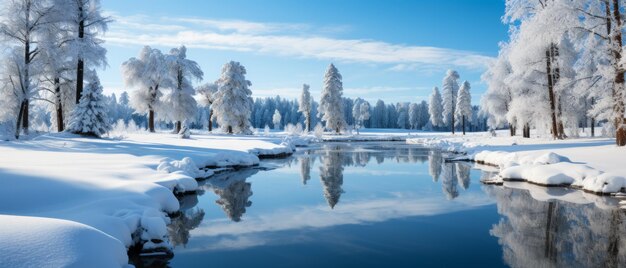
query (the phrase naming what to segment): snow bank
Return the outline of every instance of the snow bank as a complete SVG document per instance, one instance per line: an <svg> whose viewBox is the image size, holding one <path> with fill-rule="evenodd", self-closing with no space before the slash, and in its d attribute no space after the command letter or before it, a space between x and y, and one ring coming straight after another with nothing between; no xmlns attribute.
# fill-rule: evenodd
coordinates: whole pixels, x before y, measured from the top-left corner
<svg viewBox="0 0 626 268"><path fill-rule="evenodd" d="M0 215L0 221L3 225L0 229L0 264L4 267L120 267L128 266L128 260L125 245L115 238L89 226L71 221L47 218Z"/></svg>
<svg viewBox="0 0 626 268"><path fill-rule="evenodd" d="M499 137L491 137L482 133L478 133L465 136L458 136L439 134L409 139L406 143L417 144L463 155L454 160L468 160L487 165L498 167L499 175L492 178L485 178L484 183L501 184L503 180L520 180L546 186L573 186L593 193L604 194L619 192L626 188L626 177L616 174L626 174L626 166L622 164L622 159L626 156L626 152L614 146L614 141L610 139L572 139L555 141L550 139L522 139L518 137L509 137L504 135Z"/></svg>
<svg viewBox="0 0 626 268"><path fill-rule="evenodd" d="M249 136L194 135L189 139L179 139L175 134L153 133L131 133L124 139L92 139L65 133L38 136L31 139L0 143L0 181L9 187L0 187L0 214L13 215L0 217L0 265L40 267L44 266L113 267L123 266L127 261L126 248L139 244L146 250L169 249L166 225L170 222L168 214L178 212L180 204L174 194L195 191L199 188L196 179L213 175L211 168L221 169L236 166L250 166L259 164L259 158L247 152L256 148L271 150L294 150L291 144L278 145L271 141ZM59 247L50 250L50 259L46 253L50 247Z"/></svg>

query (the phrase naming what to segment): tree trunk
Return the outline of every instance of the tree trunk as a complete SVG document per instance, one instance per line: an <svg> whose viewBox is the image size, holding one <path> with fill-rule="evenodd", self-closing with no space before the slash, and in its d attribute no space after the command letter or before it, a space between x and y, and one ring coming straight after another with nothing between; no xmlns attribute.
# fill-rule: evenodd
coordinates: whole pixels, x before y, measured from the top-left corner
<svg viewBox="0 0 626 268"><path fill-rule="evenodd" d="M58 78L54 78L55 89L56 101L56 113L57 131L60 132L64 131L64 124L63 111L62 98L60 84L60 79L57 77Z"/></svg>
<svg viewBox="0 0 626 268"><path fill-rule="evenodd" d="M28 135L29 131L29 101L30 100L26 99L23 104L24 104L23 116L22 121L22 127L25 135Z"/></svg>
<svg viewBox="0 0 626 268"><path fill-rule="evenodd" d="M591 131L591 137L595 137L595 119L593 116L591 119L591 123L590 127Z"/></svg>
<svg viewBox="0 0 626 268"><path fill-rule="evenodd" d="M155 133L154 118L154 112L153 110L149 110L148 123L149 132Z"/></svg>
<svg viewBox="0 0 626 268"><path fill-rule="evenodd" d="M548 93L550 105L551 117L551 126L552 126L551 130L553 138L556 139L558 138L558 128L556 118L556 107L554 91L554 83L552 73L551 61L552 59L551 50L550 48L546 50L546 68L548 83Z"/></svg>
<svg viewBox="0 0 626 268"><path fill-rule="evenodd" d="M626 118L624 118L624 86L625 81L624 76L625 71L620 65L622 54L621 50L623 45L622 40L622 16L618 0L613 0L613 11L612 9L614 23L616 24L614 30L612 30L612 40L614 49L612 49L614 59L613 60L614 68L616 72L614 80L614 90L613 90L615 122L614 123L616 130L616 142L617 146L626 146L626 130L624 127L624 123L626 122Z"/></svg>
<svg viewBox="0 0 626 268"><path fill-rule="evenodd" d="M228 126L228 134L233 134L232 126Z"/></svg>
<svg viewBox="0 0 626 268"><path fill-rule="evenodd" d="M16 139L19 139L19 136L21 131L21 127L23 115L24 110L25 106L24 104L24 100L23 100L20 105L20 109L17 117L16 124L15 135Z"/></svg>
<svg viewBox="0 0 626 268"><path fill-rule="evenodd" d="M213 111L211 108L209 111L208 127L208 131L211 132L212 132L212 127L213 129L212 123Z"/></svg>
<svg viewBox="0 0 626 268"><path fill-rule="evenodd" d="M462 116L462 129L463 135L467 134L465 132L465 116Z"/></svg>
<svg viewBox="0 0 626 268"><path fill-rule="evenodd" d="M77 65L76 88L76 104L78 104L80 100L82 93L83 89L84 69L84 61L81 57L80 59L79 57ZM79 3L78 11L79 13L79 18L82 20L79 22L78 33L78 39L81 40L84 38L84 30L85 26L83 16L83 9L82 4Z"/></svg>
<svg viewBox="0 0 626 268"><path fill-rule="evenodd" d="M530 127L527 122L523 127L523 138L530 138Z"/></svg>
<svg viewBox="0 0 626 268"><path fill-rule="evenodd" d="M454 112L451 117L451 128L452 130L451 129L453 136L455 133L455 125Z"/></svg>
<svg viewBox="0 0 626 268"><path fill-rule="evenodd" d="M175 133L180 133L182 126L182 125L181 121L176 121L175 126Z"/></svg>
<svg viewBox="0 0 626 268"><path fill-rule="evenodd" d="M516 135L516 130L515 126L514 126L511 124L509 124L510 136L512 137Z"/></svg>
<svg viewBox="0 0 626 268"><path fill-rule="evenodd" d="M311 122L310 115L310 111L308 111L306 117L306 131L307 133L310 132L311 128Z"/></svg>

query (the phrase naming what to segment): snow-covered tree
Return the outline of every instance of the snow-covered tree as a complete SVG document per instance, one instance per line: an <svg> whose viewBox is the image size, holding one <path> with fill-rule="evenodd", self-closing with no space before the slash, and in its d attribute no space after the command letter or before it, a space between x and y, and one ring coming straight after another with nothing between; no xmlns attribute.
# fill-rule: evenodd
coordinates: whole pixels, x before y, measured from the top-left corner
<svg viewBox="0 0 626 268"><path fill-rule="evenodd" d="M364 122L370 119L370 107L369 102L366 101L361 99L357 99L354 103L353 111L353 115L355 120L355 129L357 130L357 134L359 133L359 129L363 127L364 127Z"/></svg>
<svg viewBox="0 0 626 268"><path fill-rule="evenodd" d="M508 44L501 44L500 51L496 61L491 64L487 70L480 78L487 84L487 91L482 95L481 102L481 110L489 115L488 124L493 130L508 124L511 136L516 136L516 122L514 115L511 121L506 120L509 112L513 94L510 84L506 82L512 71L508 58L509 54Z"/></svg>
<svg viewBox="0 0 626 268"><path fill-rule="evenodd" d="M448 70L443 80L442 87L442 95L443 117L443 123L450 126L453 135L455 131L455 119L454 117L456 109L456 103L457 95L459 87L458 83L459 75L455 70Z"/></svg>
<svg viewBox="0 0 626 268"><path fill-rule="evenodd" d="M172 87L174 83L165 57L160 50L146 46L141 50L138 58L132 58L122 64L122 73L126 86L133 87L139 87L132 93L131 100L131 106L139 113L148 113L148 128L150 132L154 132L155 112L161 104L162 88Z"/></svg>
<svg viewBox="0 0 626 268"><path fill-rule="evenodd" d="M326 125L326 128L331 129L338 133L344 128L346 124L344 116L344 110L342 97L343 91L342 76L334 65L330 64L326 72L324 80L324 86L323 86L319 109L320 116Z"/></svg>
<svg viewBox="0 0 626 268"><path fill-rule="evenodd" d="M215 97L214 108L214 112L220 127L228 133L250 133L250 120L252 109L253 101L251 97L252 93L249 87L252 83L245 79L246 71L245 67L238 62L230 61L223 66L222 70L222 74L220 78L217 82L218 86L218 90Z"/></svg>
<svg viewBox="0 0 626 268"><path fill-rule="evenodd" d="M408 111L409 117L409 124L411 129L416 129L418 128L419 112L419 107L417 103L411 103L409 106L409 113Z"/></svg>
<svg viewBox="0 0 626 268"><path fill-rule="evenodd" d="M174 82L174 84L170 91L163 98L163 113L167 118L175 123L175 134L181 131L181 123L186 120L190 119L195 115L197 103L193 96L195 92L192 85L192 80L201 80L203 76L203 72L195 61L187 59L186 49L185 45L180 47L172 49L166 59L169 68L170 74Z"/></svg>
<svg viewBox="0 0 626 268"><path fill-rule="evenodd" d="M276 109L273 115L273 120L272 118L273 125L275 130L279 130L281 127L281 123L282 117L278 109Z"/></svg>
<svg viewBox="0 0 626 268"><path fill-rule="evenodd" d="M95 74L90 78L90 82L83 92L81 99L71 114L68 127L68 131L83 135L99 137L107 132L111 129L111 125L108 116L107 108L102 93L102 88L98 78Z"/></svg>
<svg viewBox="0 0 626 268"><path fill-rule="evenodd" d="M209 109L208 124L208 131L211 132L212 130L213 110L212 105L215 100L216 94L218 88L215 83L208 83L201 85L196 88L196 92L200 98L200 104L205 107Z"/></svg>
<svg viewBox="0 0 626 268"><path fill-rule="evenodd" d="M66 30L72 33L73 37L67 40L68 45L72 53L71 57L76 66L76 103L78 103L83 89L83 83L85 70L97 67L103 67L107 65L106 56L106 49L101 45L105 42L98 37L106 32L111 19L102 15L102 9L100 4L100 0L53 0L54 4L61 12L57 12L58 20L64 21L64 26Z"/></svg>
<svg viewBox="0 0 626 268"><path fill-rule="evenodd" d="M430 121L433 127L437 127L442 126L444 125L443 116L443 109L442 98L437 87L434 87L431 96L430 95L429 105Z"/></svg>
<svg viewBox="0 0 626 268"><path fill-rule="evenodd" d="M304 115L305 119L305 130L307 133L311 130L312 102L313 102L309 89L310 88L308 84L303 84L303 88L298 102L299 104L299 109L298 111L302 113Z"/></svg>
<svg viewBox="0 0 626 268"><path fill-rule="evenodd" d="M455 115L457 122L461 121L461 124L463 135L465 135L465 126L466 121L471 120L473 112L472 110L470 90L470 84L468 81L464 81L458 93L456 104L456 108Z"/></svg>
<svg viewBox="0 0 626 268"><path fill-rule="evenodd" d="M407 129L410 127L409 122L409 116L408 112L409 108L409 103L398 103L397 108L397 126L402 129Z"/></svg>
<svg viewBox="0 0 626 268"><path fill-rule="evenodd" d="M0 16L0 35L9 49L2 54L5 58L2 78L15 96L18 103L18 111L16 121L15 135L17 139L22 129L27 135L29 127L29 112L30 100L36 96L38 85L38 75L42 68L40 56L41 50L39 43L42 39L42 34L49 30L48 26L54 13L53 5L46 1L30 0L4 0L0 2L2 9Z"/></svg>

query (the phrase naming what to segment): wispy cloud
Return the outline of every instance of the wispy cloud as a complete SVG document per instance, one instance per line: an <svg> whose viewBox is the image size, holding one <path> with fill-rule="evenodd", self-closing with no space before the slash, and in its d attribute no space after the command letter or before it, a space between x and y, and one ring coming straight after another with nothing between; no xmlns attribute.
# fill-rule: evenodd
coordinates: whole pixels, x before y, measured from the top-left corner
<svg viewBox="0 0 626 268"><path fill-rule="evenodd" d="M405 71L425 66L448 67L461 67L473 69L483 69L493 58L468 51L434 47L397 44L374 40L360 39L341 39L324 36L324 32L330 32L328 27L314 27L306 24L264 23L235 20L213 20L193 18L151 18L143 15L125 16L111 14L115 20L105 38L109 44L125 46L130 45L158 45L172 47L183 43L189 47L202 49L243 51L280 56L373 64L388 64L395 65L389 70L398 71ZM336 26L341 29L346 27Z"/></svg>

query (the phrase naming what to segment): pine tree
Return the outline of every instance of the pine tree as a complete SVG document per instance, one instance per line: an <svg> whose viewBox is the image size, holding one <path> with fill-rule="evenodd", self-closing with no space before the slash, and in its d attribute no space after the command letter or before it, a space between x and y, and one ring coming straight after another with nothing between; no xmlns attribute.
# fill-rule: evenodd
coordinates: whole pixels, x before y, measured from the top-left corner
<svg viewBox="0 0 626 268"><path fill-rule="evenodd" d="M107 114L107 109L102 92L102 88L96 75L94 74L90 80L90 82L83 92L79 103L72 112L70 116L70 122L68 127L68 131L78 134L99 137L108 132L111 128L110 122Z"/></svg>
<svg viewBox="0 0 626 268"><path fill-rule="evenodd" d="M456 100L458 92L459 87L458 83L459 75L455 70L449 70L443 80L442 91L443 117L443 123L448 124L451 128L453 135L455 131L455 119L454 117L456 109Z"/></svg>
<svg viewBox="0 0 626 268"><path fill-rule="evenodd" d="M455 115L457 122L461 121L463 135L465 135L465 124L467 120L472 118L472 113L473 113L471 104L470 85L468 81L464 81L458 93L456 104L456 108Z"/></svg>
<svg viewBox="0 0 626 268"><path fill-rule="evenodd" d="M246 69L238 62L230 61L223 66L221 78L217 81L218 87L214 103L213 103L215 115L219 124L223 130L230 134L235 133L242 133L246 134L250 133L250 129L251 125L250 120L252 110L253 102L251 97L252 93L249 87L252 83L245 79Z"/></svg>
<svg viewBox="0 0 626 268"><path fill-rule="evenodd" d="M326 125L326 128L334 130L338 134L346 125L344 114L344 110L342 97L343 91L342 76L334 65L330 64L325 75L324 82L319 109L320 116Z"/></svg>
<svg viewBox="0 0 626 268"><path fill-rule="evenodd" d="M430 97L429 108L430 117L430 121L433 127L436 127L443 126L443 107L442 100L441 96L437 87L433 87L433 92Z"/></svg>
<svg viewBox="0 0 626 268"><path fill-rule="evenodd" d="M312 110L311 112L312 100L311 95L309 89L310 88L308 84L303 84L302 94L301 95L299 99L299 107L298 111L300 112L304 115L305 119L305 131L308 133L311 129L311 120Z"/></svg>

